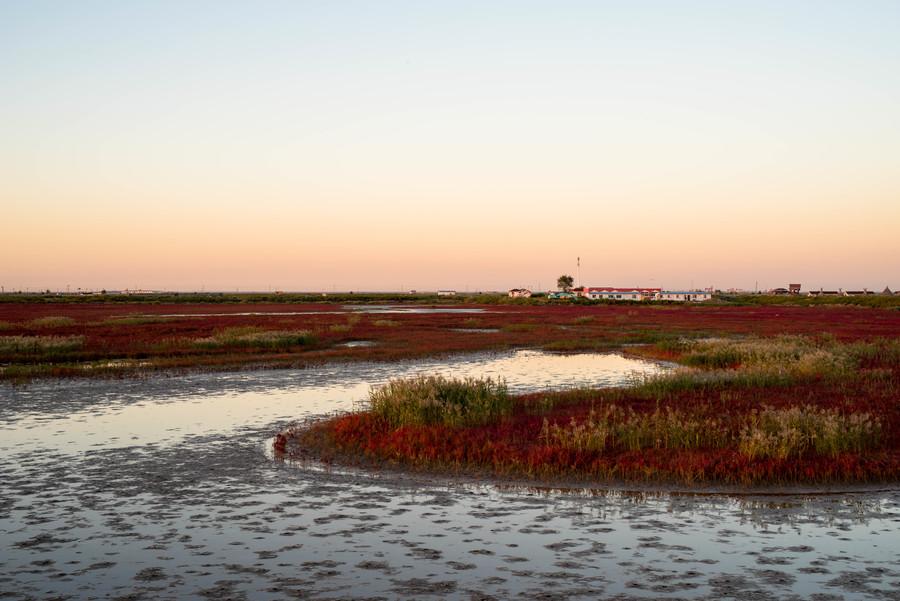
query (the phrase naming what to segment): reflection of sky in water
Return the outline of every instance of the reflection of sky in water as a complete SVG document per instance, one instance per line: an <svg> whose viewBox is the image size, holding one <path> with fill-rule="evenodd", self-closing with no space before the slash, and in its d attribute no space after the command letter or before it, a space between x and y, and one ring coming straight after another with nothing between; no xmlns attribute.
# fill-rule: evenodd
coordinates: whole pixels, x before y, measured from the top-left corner
<svg viewBox="0 0 900 601"><path fill-rule="evenodd" d="M125 383L102 381L68 387L63 383L39 384L23 389L0 389L4 395L12 395L12 406L21 408L14 414L2 414L0 451L51 446L66 451L176 442L187 436L228 432L245 427L257 427L353 407L358 402L366 398L370 386L380 384L391 378L424 373L439 373L459 377L487 376L505 379L514 392L582 386L607 386L624 384L636 373L654 373L661 369L660 365L611 354L550 354L537 351L520 351L506 354L470 355L450 360L429 360L391 364L348 364L301 370L257 372L238 374L199 374L142 387L142 381ZM71 399L55 409L54 400L74 394L83 401L83 406L72 406ZM33 407L27 402L39 398L39 407Z"/></svg>
<svg viewBox="0 0 900 601"><path fill-rule="evenodd" d="M471 314L489 312L482 308L436 307L424 307L392 305L346 305L340 310L304 311L271 311L259 312L255 311L239 312L182 313L160 314L149 314L148 317L178 318L197 317L260 316L288 316L311 315L332 315L345 314L349 312L380 314ZM498 313L503 311L492 310L491 313Z"/></svg>

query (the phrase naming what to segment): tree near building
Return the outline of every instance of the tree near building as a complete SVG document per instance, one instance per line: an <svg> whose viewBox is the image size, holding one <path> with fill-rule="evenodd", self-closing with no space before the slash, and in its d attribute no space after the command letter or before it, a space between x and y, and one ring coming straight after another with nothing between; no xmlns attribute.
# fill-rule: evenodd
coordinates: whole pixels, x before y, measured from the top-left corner
<svg viewBox="0 0 900 601"><path fill-rule="evenodd" d="M574 278L570 275L561 275L557 281L557 286L559 290L565 291L569 291L574 284Z"/></svg>

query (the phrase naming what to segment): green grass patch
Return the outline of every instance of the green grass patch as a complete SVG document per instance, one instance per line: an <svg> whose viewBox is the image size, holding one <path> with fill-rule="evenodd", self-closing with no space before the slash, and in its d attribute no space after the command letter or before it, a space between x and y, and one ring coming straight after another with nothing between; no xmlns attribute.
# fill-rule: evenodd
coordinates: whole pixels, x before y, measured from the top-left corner
<svg viewBox="0 0 900 601"><path fill-rule="evenodd" d="M414 425L442 424L452 426L475 425L494 422L511 411L513 403L505 382L489 378L479 379L472 378L458 379L438 375L393 380L381 388L374 389L370 392L368 406L371 411L394 427Z"/></svg>
<svg viewBox="0 0 900 601"><path fill-rule="evenodd" d="M723 295L719 297L724 302L735 305L756 305L769 306L782 305L805 306L826 306L853 305L862 307L892 309L900 307L900 295L888 295L876 294L861 296L833 296L813 297L804 295L761 295Z"/></svg>

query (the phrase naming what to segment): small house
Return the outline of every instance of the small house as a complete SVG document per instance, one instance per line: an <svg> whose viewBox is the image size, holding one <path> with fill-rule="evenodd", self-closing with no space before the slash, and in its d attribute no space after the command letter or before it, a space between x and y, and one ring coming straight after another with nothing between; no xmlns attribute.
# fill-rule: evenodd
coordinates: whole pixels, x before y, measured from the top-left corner
<svg viewBox="0 0 900 601"><path fill-rule="evenodd" d="M523 288L521 289L510 289L507 295L511 298L530 298L532 295L532 291Z"/></svg>
<svg viewBox="0 0 900 601"><path fill-rule="evenodd" d="M438 290L437 292L437 296L450 297L456 296L457 292L454 290Z"/></svg>

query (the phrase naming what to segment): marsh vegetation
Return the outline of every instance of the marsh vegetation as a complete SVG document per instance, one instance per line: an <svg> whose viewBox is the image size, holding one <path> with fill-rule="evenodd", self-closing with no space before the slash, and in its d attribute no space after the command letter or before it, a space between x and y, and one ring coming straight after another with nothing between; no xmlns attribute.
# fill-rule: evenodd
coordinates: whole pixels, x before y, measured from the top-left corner
<svg viewBox="0 0 900 601"><path fill-rule="evenodd" d="M896 481L900 476L900 447L898 443L900 376L900 340L886 339L845 343L832 337L781 336L770 338L751 337L662 340L656 348L685 366L665 374L635 378L631 386L608 389L588 389L512 397L494 380L427 377L394 381L371 392L369 402L360 409L291 433L299 445L325 459L430 470L468 472L542 479L635 480L753 484L848 481Z"/></svg>

